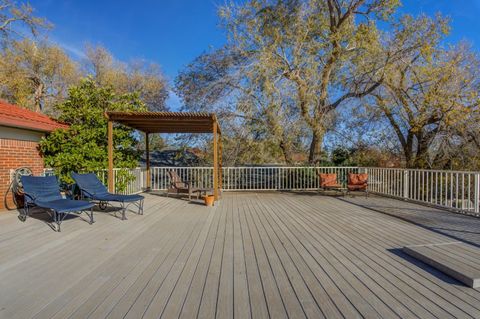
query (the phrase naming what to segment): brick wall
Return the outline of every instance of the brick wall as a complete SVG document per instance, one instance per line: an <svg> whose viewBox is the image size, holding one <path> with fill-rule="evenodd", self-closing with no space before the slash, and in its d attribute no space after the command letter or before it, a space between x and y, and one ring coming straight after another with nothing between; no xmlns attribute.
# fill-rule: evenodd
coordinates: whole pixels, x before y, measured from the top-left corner
<svg viewBox="0 0 480 319"><path fill-rule="evenodd" d="M43 172L44 164L43 160L39 153L38 147L38 143L33 141L27 141L11 139L0 138L0 209L4 209L4 197L10 183L10 170L22 167L27 167L33 170L34 175L38 175ZM7 197L9 207L13 207L12 196L10 192Z"/></svg>

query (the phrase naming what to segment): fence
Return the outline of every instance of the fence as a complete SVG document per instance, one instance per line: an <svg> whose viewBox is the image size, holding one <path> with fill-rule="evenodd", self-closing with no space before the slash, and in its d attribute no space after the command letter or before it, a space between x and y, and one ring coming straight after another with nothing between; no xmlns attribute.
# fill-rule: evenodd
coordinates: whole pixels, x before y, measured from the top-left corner
<svg viewBox="0 0 480 319"><path fill-rule="evenodd" d="M480 172L472 172L408 169L347 167L227 167L223 168L222 189L226 191L297 190L315 190L319 188L319 181L317 173L336 173L339 183L346 187L348 173L366 172L369 176L369 192L394 197L475 214L479 213ZM213 167L154 167L152 171L152 190L164 190L168 188L169 182L168 171L173 170L184 180L192 181L194 187L205 188L212 188L212 181Z"/></svg>
<svg viewBox="0 0 480 319"><path fill-rule="evenodd" d="M133 194L143 192L146 179L146 173L145 169L141 168L125 169L119 168L115 168L113 174L114 172L114 179L115 183L114 192L122 194ZM99 170L92 172L101 180L103 184L107 185L108 174L106 170ZM43 171L43 175L55 175L55 170L48 168Z"/></svg>
<svg viewBox="0 0 480 319"><path fill-rule="evenodd" d="M475 214L479 213L480 172L435 170L409 169L367 168L365 169L369 176L369 190L376 193L437 206Z"/></svg>
<svg viewBox="0 0 480 319"><path fill-rule="evenodd" d="M222 173L222 190L227 191L268 190L313 190L319 188L319 180L316 172L329 173L335 173L339 176L339 180L345 185L348 172L358 172L358 167L260 167L224 167ZM213 167L151 167L152 183L152 190L165 190L169 187L170 181L168 174L169 171L174 170L184 181L191 181L193 186L199 188L212 188L213 172Z"/></svg>
<svg viewBox="0 0 480 319"><path fill-rule="evenodd" d="M319 188L319 181L317 173L336 173L340 184L346 186L348 173L355 173L364 172L369 175L368 186L370 192L436 206L474 214L480 214L480 172L433 170L360 167L306 167L256 166L254 167L224 167L222 173L222 190L227 191L258 191L267 190L271 191L306 190L315 190ZM170 182L168 172L174 170L184 181L191 181L193 186L199 188L213 188L213 167L151 167L151 189L156 190L165 190L169 188ZM145 188L147 179L145 169L139 168L125 170L116 168L113 173L117 185L124 190L120 193L128 194L141 192ZM106 170L96 171L97 176L106 184L107 178Z"/></svg>

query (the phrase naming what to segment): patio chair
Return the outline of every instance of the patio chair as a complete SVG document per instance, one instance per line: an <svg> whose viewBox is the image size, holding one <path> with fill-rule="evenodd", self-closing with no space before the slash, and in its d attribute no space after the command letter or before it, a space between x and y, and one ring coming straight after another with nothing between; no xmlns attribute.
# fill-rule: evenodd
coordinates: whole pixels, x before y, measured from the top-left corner
<svg viewBox="0 0 480 319"><path fill-rule="evenodd" d="M108 203L112 202L116 202L120 203L122 214L122 220L126 220L126 210L129 205L135 205L138 209L138 214L143 216L143 210L144 196L136 194L132 195L110 194L104 184L103 184L94 173L84 174L72 173L72 177L75 181L80 190L81 197L93 201L98 201L101 208L105 209Z"/></svg>
<svg viewBox="0 0 480 319"><path fill-rule="evenodd" d="M368 174L365 173L361 174L350 173L348 174L347 187L349 192L354 191L364 191L367 197L368 197Z"/></svg>
<svg viewBox="0 0 480 319"><path fill-rule="evenodd" d="M320 188L324 190L324 191L329 190L334 190L340 192L342 192L345 196L345 189L342 185L338 183L337 178L337 174L333 173L318 173L318 174L320 181Z"/></svg>
<svg viewBox="0 0 480 319"><path fill-rule="evenodd" d="M89 224L94 223L93 212L93 204L85 201L66 199L62 197L57 179L55 176L21 176L21 180L25 194L24 213L24 218L28 217L30 208L35 206L41 208L46 209L53 218L53 220L56 225L56 229L59 233L61 230L60 226L66 216L72 213L79 213L86 212L90 219Z"/></svg>
<svg viewBox="0 0 480 319"><path fill-rule="evenodd" d="M176 171L172 170L168 172L170 179L170 186L168 190L167 191L167 197L169 193L182 194L188 194L189 200L191 200L191 197L193 193L197 193L197 199L199 198L201 191L202 190L198 188L194 188L192 185L192 181L183 181Z"/></svg>

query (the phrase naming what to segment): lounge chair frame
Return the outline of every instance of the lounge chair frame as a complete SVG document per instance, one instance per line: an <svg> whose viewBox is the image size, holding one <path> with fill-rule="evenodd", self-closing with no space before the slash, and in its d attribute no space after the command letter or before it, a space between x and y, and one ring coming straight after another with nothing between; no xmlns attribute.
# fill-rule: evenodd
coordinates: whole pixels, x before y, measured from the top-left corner
<svg viewBox="0 0 480 319"><path fill-rule="evenodd" d="M138 210L137 209L137 214L139 215L143 215L144 213L144 199L141 200L129 202L115 201L113 202L118 202L120 205L120 210L122 214L122 220L127 220L126 213L127 210L130 205L136 206ZM81 194L80 198L91 202L97 204L97 205L102 211L106 210L108 206L112 207L113 208L117 208L117 206L112 205L110 201L101 200L93 199L89 195L85 196L83 190L81 190L80 194ZM117 210L114 211L114 216L116 217Z"/></svg>
<svg viewBox="0 0 480 319"><path fill-rule="evenodd" d="M30 211L32 207L37 207L45 211L53 220L54 230L61 233L61 225L66 216L72 214L77 214L79 215L85 212L85 214L89 217L89 221L88 221L90 225L94 223L93 210L93 205L88 209L65 211L60 212L53 208L46 207L37 205L36 202L37 198L31 194L25 192L24 194L25 198L23 210L19 213L24 215L20 216L20 220L25 221L30 215ZM60 195L60 189L59 192Z"/></svg>
<svg viewBox="0 0 480 319"><path fill-rule="evenodd" d="M105 187L105 193L99 194L89 191L82 187L75 178L75 174L71 175L77 183L77 185L80 191L80 198L87 200L91 202L96 203L101 210L105 210L109 206L114 208L118 208L110 202L118 202L120 205L120 210L122 214L122 220L127 220L126 213L127 210L130 205L137 207L137 215L143 215L144 211L144 198L136 200L124 200L118 199L106 200L99 198L105 195L118 196L129 196L127 195L112 194L107 192ZM114 211L114 215L116 216L117 211ZM80 173L76 175L81 175ZM94 177L98 180L96 176Z"/></svg>
<svg viewBox="0 0 480 319"><path fill-rule="evenodd" d="M23 218L20 220L25 221L30 215L30 209L36 207L44 210L53 220L54 227L57 232L61 232L61 225L63 221L68 215L72 214L76 214L80 215L81 213L85 213L89 218L88 222L91 226L94 222L95 223L93 215L93 207L88 210L73 211L63 212L60 213L53 209L41 207L31 203L25 203L23 210ZM26 193L25 196L29 196Z"/></svg>

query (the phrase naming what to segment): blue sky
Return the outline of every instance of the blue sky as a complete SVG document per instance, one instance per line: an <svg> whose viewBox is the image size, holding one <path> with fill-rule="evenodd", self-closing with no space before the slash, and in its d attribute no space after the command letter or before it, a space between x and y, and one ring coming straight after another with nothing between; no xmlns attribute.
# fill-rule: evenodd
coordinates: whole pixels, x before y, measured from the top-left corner
<svg viewBox="0 0 480 319"><path fill-rule="evenodd" d="M100 44L106 47L120 60L126 61L138 58L154 61L160 65L171 82L179 70L197 56L212 47L219 47L226 41L225 34L218 25L217 8L226 0L151 0L147 1L79 0L30 0L31 5L36 9L37 15L45 17L55 25L48 38L64 47L71 55L79 57L86 43ZM480 49L480 0L404 0L400 12L418 14L423 12L430 15L440 12L452 18L452 34L447 41L469 40L477 50ZM174 108L178 107L179 100L173 97L167 102Z"/></svg>

